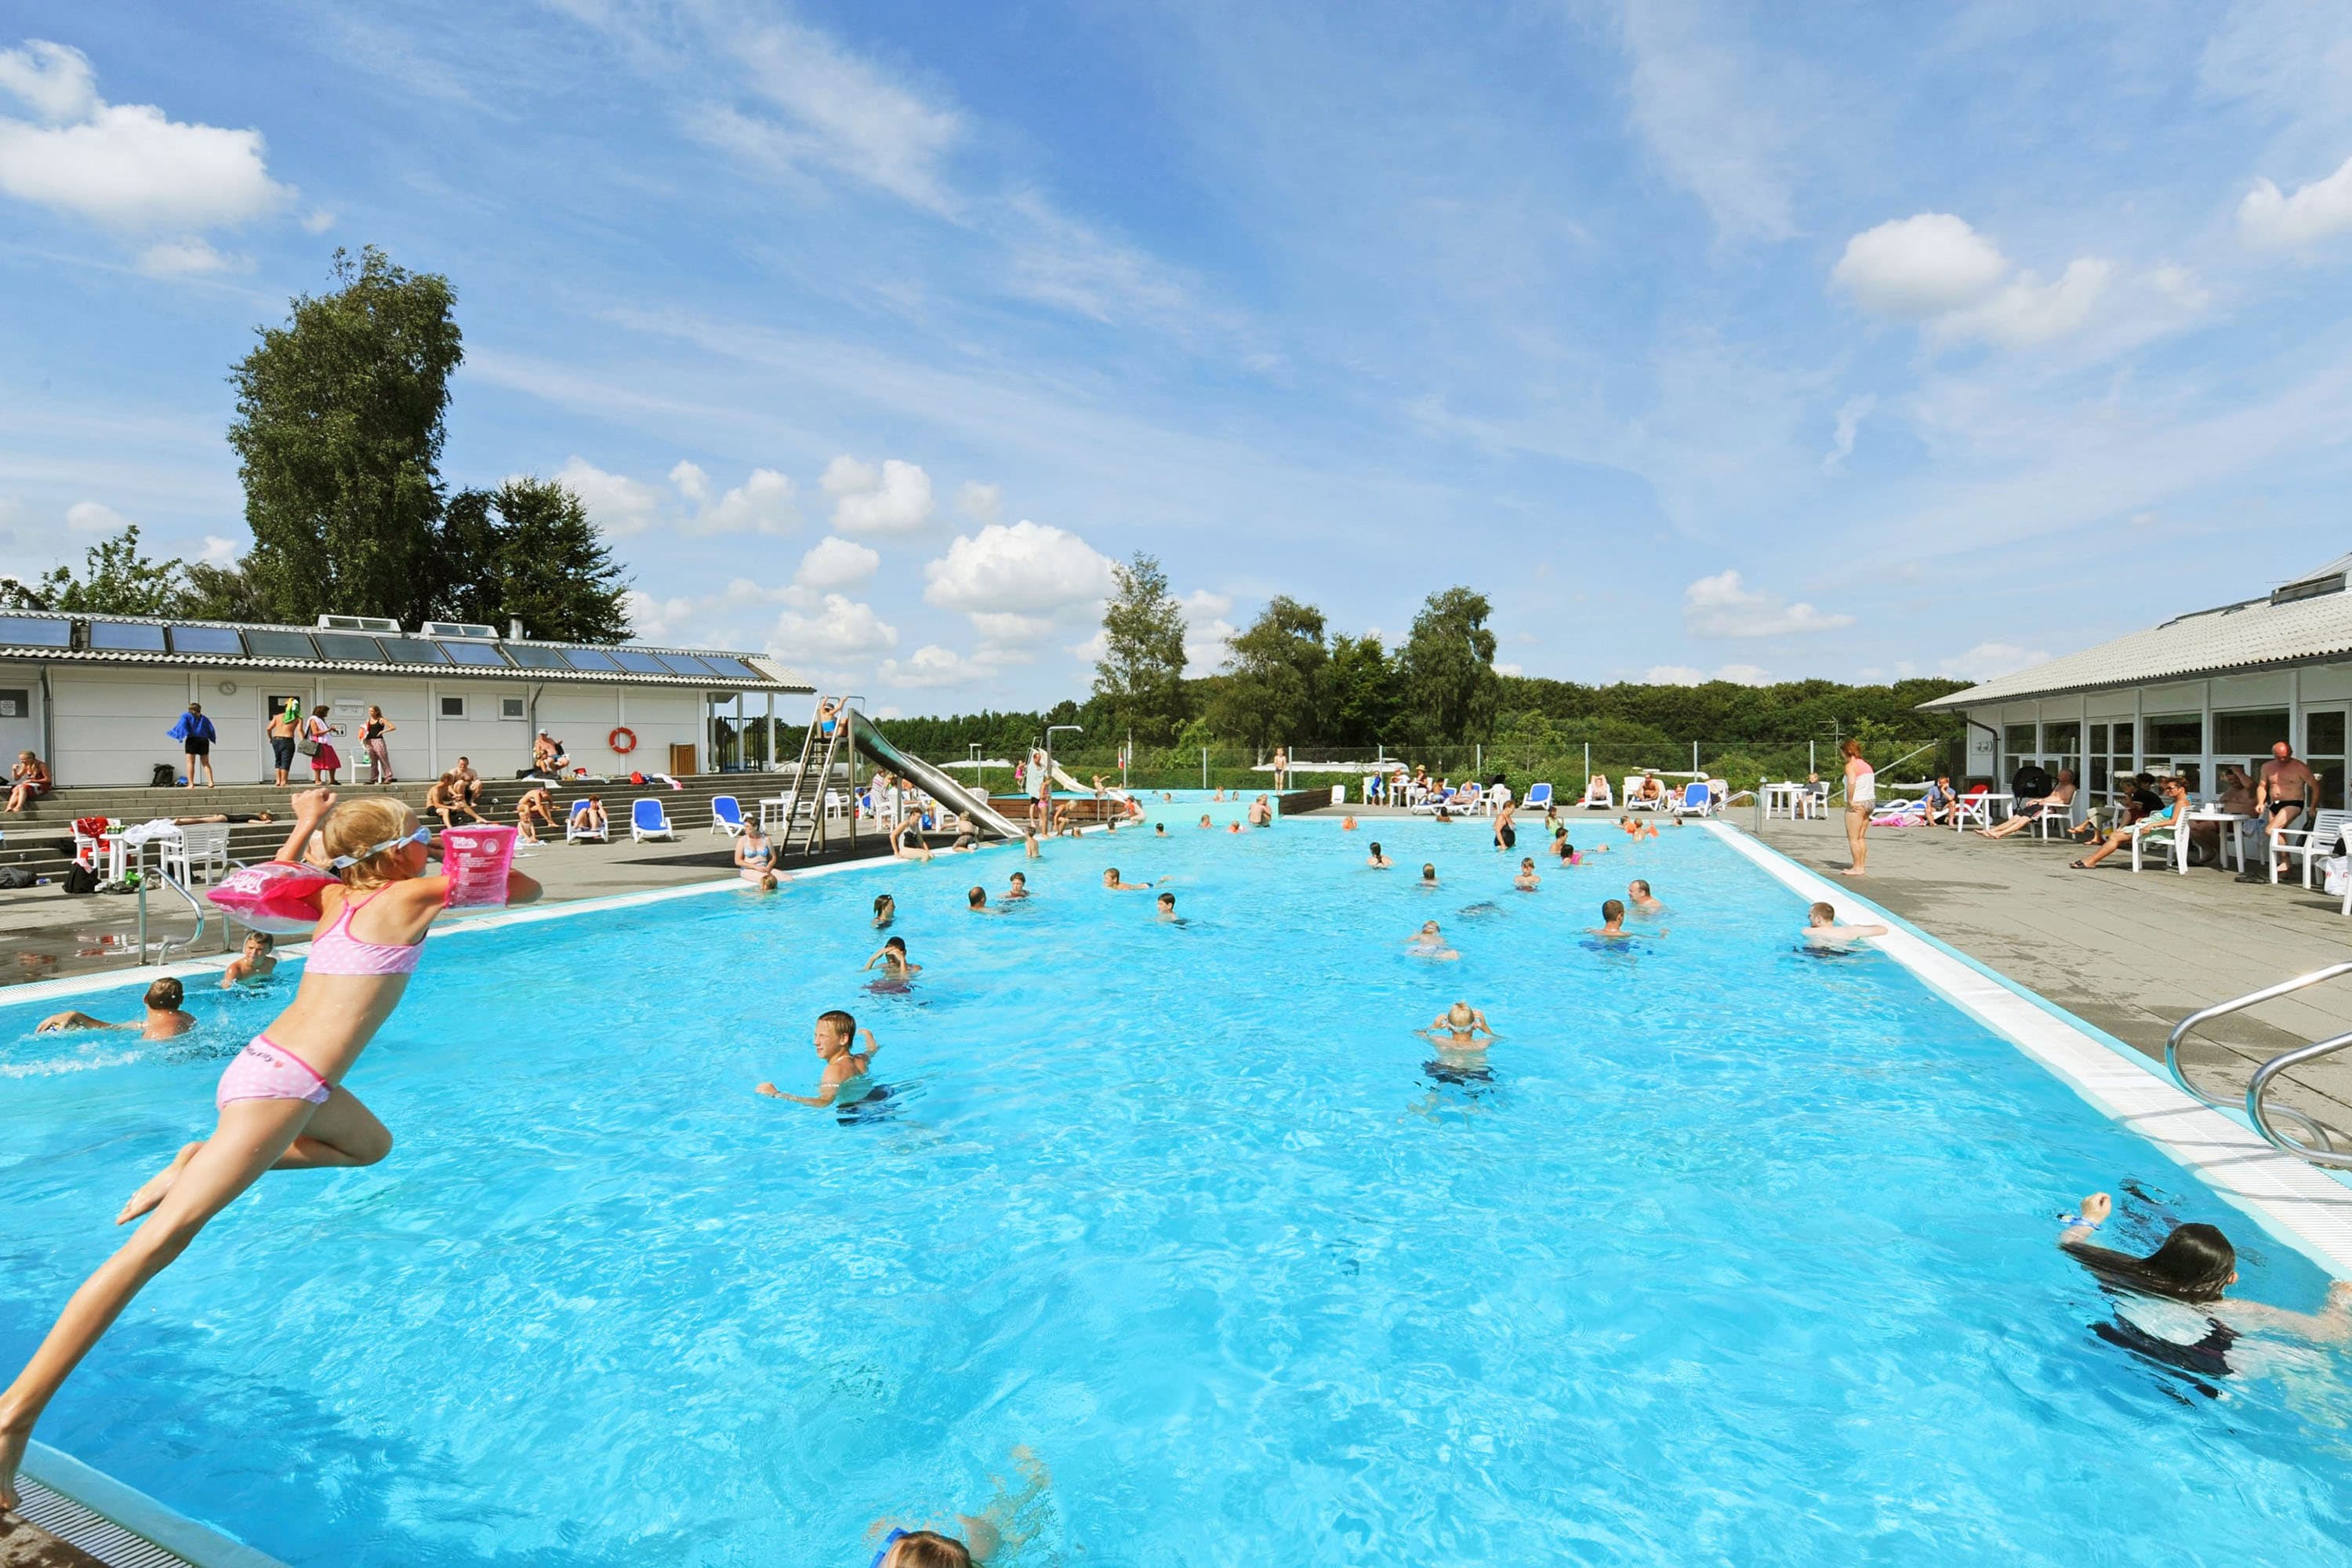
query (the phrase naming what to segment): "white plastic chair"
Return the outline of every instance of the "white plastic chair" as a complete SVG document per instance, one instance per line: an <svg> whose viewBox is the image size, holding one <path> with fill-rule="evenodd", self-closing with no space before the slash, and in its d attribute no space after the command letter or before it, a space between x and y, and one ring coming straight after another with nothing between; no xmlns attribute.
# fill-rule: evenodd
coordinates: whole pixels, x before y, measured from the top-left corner
<svg viewBox="0 0 2352 1568"><path fill-rule="evenodd" d="M2301 859L2303 885L2309 889L2313 885L2314 860L2331 852L2339 835L2352 823L2352 810L2322 809L2309 828L2274 830L2268 849L2271 881L2278 882L2278 859L2283 856Z"/></svg>
<svg viewBox="0 0 2352 1568"><path fill-rule="evenodd" d="M1615 803L1613 792L1605 777L1596 775L1590 783L1580 805L1587 808L1613 809Z"/></svg>
<svg viewBox="0 0 2352 1568"><path fill-rule="evenodd" d="M231 826L223 824L188 826L181 829L177 839L158 837L155 841L159 868L184 885L212 880L228 870Z"/></svg>
<svg viewBox="0 0 2352 1568"><path fill-rule="evenodd" d="M2143 869L2143 850L2149 849L2159 851L2169 862L2169 868L2184 875L2189 868L2188 849L2189 837L2182 825L2172 822L2158 822L2151 818L2132 826L2133 872L2137 874Z"/></svg>

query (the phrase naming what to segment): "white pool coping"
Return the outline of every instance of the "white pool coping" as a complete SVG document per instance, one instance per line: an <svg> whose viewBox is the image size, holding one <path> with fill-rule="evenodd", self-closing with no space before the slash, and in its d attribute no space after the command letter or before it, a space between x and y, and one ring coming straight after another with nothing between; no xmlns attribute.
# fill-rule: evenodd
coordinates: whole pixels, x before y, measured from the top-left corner
<svg viewBox="0 0 2352 1568"><path fill-rule="evenodd" d="M141 1491L110 1477L39 1441L30 1442L22 1464L22 1475L89 1513L196 1568L286 1568L279 1561L207 1525L193 1521Z"/></svg>
<svg viewBox="0 0 2352 1568"><path fill-rule="evenodd" d="M2047 1068L2097 1110L2157 1145L2272 1234L2340 1279L2352 1279L2352 1187L2270 1145L2251 1130L2182 1091L2152 1060L1870 902L1853 880L1822 877L1727 823L1711 819L1700 825L1807 902L1828 901L1844 912L1859 902L1891 928L1889 936L1871 942L1934 991Z"/></svg>

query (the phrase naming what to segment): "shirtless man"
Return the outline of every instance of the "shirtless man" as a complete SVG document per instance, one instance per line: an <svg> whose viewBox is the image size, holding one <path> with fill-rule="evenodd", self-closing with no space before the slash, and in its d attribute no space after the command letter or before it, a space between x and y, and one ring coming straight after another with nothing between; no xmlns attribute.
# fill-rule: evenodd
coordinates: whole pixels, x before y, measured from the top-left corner
<svg viewBox="0 0 2352 1568"><path fill-rule="evenodd" d="M535 825L543 825L552 831L557 826L551 795L544 785L534 785L519 800L517 809L518 842L532 846L540 842L535 830Z"/></svg>
<svg viewBox="0 0 2352 1568"><path fill-rule="evenodd" d="M2294 756L2290 742L2282 739L2272 747L2273 760L2262 765L2256 795L2256 820L2259 830L2273 840L2273 858L2282 877L2289 868L2276 847L2275 834L2298 827L2317 795L2317 779L2306 763ZM2240 876L2242 880L2254 881L2267 879L2249 868Z"/></svg>
<svg viewBox="0 0 2352 1568"><path fill-rule="evenodd" d="M851 1014L835 1009L821 1015L814 1027L814 1048L825 1065L815 1097L803 1097L780 1090L772 1081L756 1085L757 1093L820 1108L833 1105L845 1088L865 1076L879 1047L869 1030L859 1031ZM861 1053L851 1050L854 1036L863 1033L866 1049Z"/></svg>
<svg viewBox="0 0 2352 1568"><path fill-rule="evenodd" d="M1817 901L1809 906L1807 925L1800 935L1810 945L1821 949L1845 950L1861 941L1887 935L1889 928L1879 924L1848 925L1838 922L1833 906L1826 901Z"/></svg>
<svg viewBox="0 0 2352 1568"><path fill-rule="evenodd" d="M1629 883L1628 899L1633 911L1644 917L1654 918L1664 911L1665 906L1654 896L1650 884L1645 879L1635 879Z"/></svg>
<svg viewBox="0 0 2352 1568"><path fill-rule="evenodd" d="M184 985L178 978L163 977L152 983L144 994L145 1016L138 1022L110 1024L80 1011L67 1011L43 1019L36 1027L36 1034L80 1029L137 1030L142 1039L170 1039L196 1027L197 1020L183 1009Z"/></svg>
<svg viewBox="0 0 2352 1568"><path fill-rule="evenodd" d="M1156 881L1139 884L1132 884L1125 882L1117 868L1107 868L1102 874L1102 886L1107 890L1121 891L1128 890L1149 890L1156 885Z"/></svg>
<svg viewBox="0 0 2352 1568"><path fill-rule="evenodd" d="M451 773L453 784L460 801L470 808L478 810L484 784L478 774L472 767L468 757L461 755Z"/></svg>
<svg viewBox="0 0 2352 1568"><path fill-rule="evenodd" d="M1601 908L1603 925L1599 928L1588 928L1587 935L1613 940L1630 940L1636 934L1624 929L1626 908L1622 901L1612 899L1605 901ZM1662 936L1667 932L1663 928L1644 934Z"/></svg>

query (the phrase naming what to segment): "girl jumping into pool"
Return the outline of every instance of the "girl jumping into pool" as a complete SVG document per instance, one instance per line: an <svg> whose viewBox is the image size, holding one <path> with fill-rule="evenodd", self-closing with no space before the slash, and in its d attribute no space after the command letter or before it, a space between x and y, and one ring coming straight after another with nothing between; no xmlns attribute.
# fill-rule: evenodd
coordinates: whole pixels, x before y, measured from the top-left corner
<svg viewBox="0 0 2352 1568"><path fill-rule="evenodd" d="M333 792L322 788L296 796L292 830L275 858L297 865L315 832L341 882L321 894L321 918L292 1004L229 1064L216 1089L217 1123L212 1138L185 1145L168 1166L134 1193L116 1218L118 1225L147 1215L130 1239L77 1290L26 1366L0 1397L0 1507L16 1505L15 1477L35 1424L65 1380L142 1288L179 1256L205 1225L268 1171L362 1166L383 1160L393 1145L391 1133L341 1082L402 999L428 930L447 904L449 879L425 875L429 835L408 806L390 798L362 799L339 806ZM541 897L540 884L518 870L509 876L509 902L528 904Z"/></svg>

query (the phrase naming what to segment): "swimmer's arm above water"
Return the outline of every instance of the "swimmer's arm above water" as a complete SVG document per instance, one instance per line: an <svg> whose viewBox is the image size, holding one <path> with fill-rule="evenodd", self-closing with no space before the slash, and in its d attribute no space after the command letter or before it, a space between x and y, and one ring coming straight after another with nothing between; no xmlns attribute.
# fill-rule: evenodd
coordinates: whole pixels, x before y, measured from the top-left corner
<svg viewBox="0 0 2352 1568"><path fill-rule="evenodd" d="M2112 1213L2113 1203L2109 1194L2103 1192L2090 1194L2082 1199L2079 1215L2068 1216L2071 1222L2057 1238L2057 1245L2063 1247L2085 1242Z"/></svg>
<svg viewBox="0 0 2352 1568"><path fill-rule="evenodd" d="M2329 1284L2326 1303L2318 1313L2304 1313L2262 1302L2232 1299L2221 1304L2222 1313L2234 1326L2293 1333L2320 1342L2352 1343L2352 1281L2336 1280Z"/></svg>

